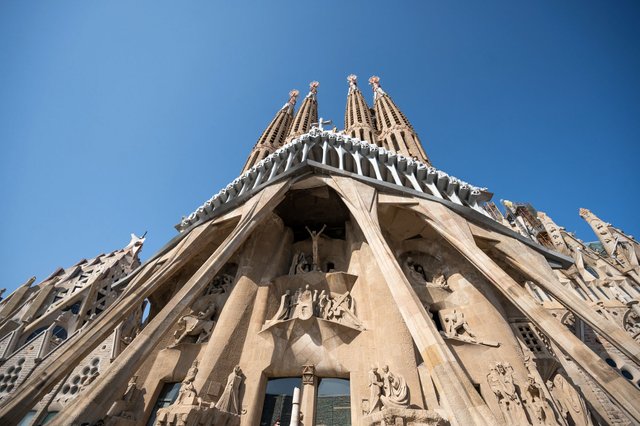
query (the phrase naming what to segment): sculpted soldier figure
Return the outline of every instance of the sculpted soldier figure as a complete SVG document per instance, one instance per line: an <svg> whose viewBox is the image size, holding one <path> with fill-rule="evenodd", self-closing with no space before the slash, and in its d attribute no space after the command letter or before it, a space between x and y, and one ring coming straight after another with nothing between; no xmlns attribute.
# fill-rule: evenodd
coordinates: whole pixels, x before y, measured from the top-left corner
<svg viewBox="0 0 640 426"><path fill-rule="evenodd" d="M382 393L382 389L383 383L380 378L377 367L373 366L372 367L368 374L369 384L370 389L369 406L369 414L379 409L380 402L380 398Z"/></svg>

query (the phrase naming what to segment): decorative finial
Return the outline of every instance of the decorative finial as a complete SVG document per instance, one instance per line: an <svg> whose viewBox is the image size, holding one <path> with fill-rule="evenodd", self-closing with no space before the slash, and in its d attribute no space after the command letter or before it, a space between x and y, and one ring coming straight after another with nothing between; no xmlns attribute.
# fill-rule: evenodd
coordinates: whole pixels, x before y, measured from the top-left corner
<svg viewBox="0 0 640 426"><path fill-rule="evenodd" d="M315 94L313 95L317 94L317 89L320 84L318 81L313 81L309 84L310 92L310 93Z"/></svg>
<svg viewBox="0 0 640 426"><path fill-rule="evenodd" d="M356 91L357 89L357 76L354 74L352 74L347 77L347 81L349 82L349 93L352 93Z"/></svg>
<svg viewBox="0 0 640 426"><path fill-rule="evenodd" d="M579 214L581 217L585 217L590 215L591 213L588 209L582 208L579 209Z"/></svg>
<svg viewBox="0 0 640 426"><path fill-rule="evenodd" d="M292 106L294 106L296 104L297 98L299 94L299 91L295 89L294 89L289 92L289 98L290 96L288 103Z"/></svg>
<svg viewBox="0 0 640 426"><path fill-rule="evenodd" d="M372 87L374 94L374 100L376 100L381 96L385 95L385 93L380 86L380 78L377 76L373 76L369 78L369 83Z"/></svg>
<svg viewBox="0 0 640 426"><path fill-rule="evenodd" d="M369 84L372 85L374 92L379 88L380 88L380 78L377 76L371 76L369 79Z"/></svg>

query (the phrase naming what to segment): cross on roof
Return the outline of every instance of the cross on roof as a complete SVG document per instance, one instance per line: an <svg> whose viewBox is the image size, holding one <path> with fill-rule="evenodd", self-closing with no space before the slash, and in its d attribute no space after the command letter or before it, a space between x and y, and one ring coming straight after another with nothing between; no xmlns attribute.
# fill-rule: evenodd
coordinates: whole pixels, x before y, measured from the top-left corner
<svg viewBox="0 0 640 426"><path fill-rule="evenodd" d="M317 127L320 129L318 130L323 130L323 125L326 124L332 124L332 120L326 120L326 121L321 117L320 117L318 122L316 123L312 123L312 127Z"/></svg>

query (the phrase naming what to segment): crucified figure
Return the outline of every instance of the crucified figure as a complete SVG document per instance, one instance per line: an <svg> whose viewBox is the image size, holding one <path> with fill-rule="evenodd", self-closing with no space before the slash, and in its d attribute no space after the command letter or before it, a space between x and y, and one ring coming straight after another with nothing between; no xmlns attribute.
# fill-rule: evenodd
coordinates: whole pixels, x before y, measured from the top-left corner
<svg viewBox="0 0 640 426"><path fill-rule="evenodd" d="M326 227L326 223L320 231L311 231L308 227L304 226L310 235L312 240L313 266L314 271L320 271L319 260L318 247L318 243L320 236Z"/></svg>

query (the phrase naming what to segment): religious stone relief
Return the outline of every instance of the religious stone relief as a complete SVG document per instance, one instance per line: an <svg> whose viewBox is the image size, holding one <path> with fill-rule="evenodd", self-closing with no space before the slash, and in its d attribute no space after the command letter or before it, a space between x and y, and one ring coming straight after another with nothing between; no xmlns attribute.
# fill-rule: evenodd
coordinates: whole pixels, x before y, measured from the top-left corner
<svg viewBox="0 0 640 426"><path fill-rule="evenodd" d="M205 295L210 295L228 293L232 284L234 280L234 276L226 273L221 273L217 275L207 287L205 291Z"/></svg>
<svg viewBox="0 0 640 426"><path fill-rule="evenodd" d="M499 362L489 366L489 373L487 376L487 381L498 401L500 409L507 424L517 425L528 424L525 412L522 406L522 402L518 394L514 380L513 367L507 362Z"/></svg>
<svg viewBox="0 0 640 426"><path fill-rule="evenodd" d="M216 304L213 301L212 294L199 299L192 305L190 313L181 317L177 324L177 328L174 334L175 341L171 346L171 348L175 347L182 343L189 338L197 343L201 343L206 342L210 335L215 324L213 319L217 312Z"/></svg>
<svg viewBox="0 0 640 426"><path fill-rule="evenodd" d="M577 426L592 426L590 414L583 399L576 389L568 382L562 374L557 373L552 381L547 381L547 386L551 393L558 407L563 418L570 424L574 424Z"/></svg>
<svg viewBox="0 0 640 426"><path fill-rule="evenodd" d="M448 309L446 310L441 310L438 312L442 326L443 324L444 331L440 331L443 337L468 343L496 347L500 346L501 343L487 340L478 339L475 334L471 329L464 315L464 313L456 309Z"/></svg>
<svg viewBox="0 0 640 426"><path fill-rule="evenodd" d="M311 290L307 284L304 288L299 288L293 295L289 289L282 295L278 310L272 319L266 325L272 325L279 322L297 318L304 320L315 317L330 321L339 323L353 328L362 329L364 324L356 317L355 310L355 302L349 291L336 295L326 291Z"/></svg>
<svg viewBox="0 0 640 426"><path fill-rule="evenodd" d="M640 315L636 312L637 304L633 305L636 309L630 309L625 315L623 319L624 327L627 332L637 341L640 342Z"/></svg>
<svg viewBox="0 0 640 426"><path fill-rule="evenodd" d="M547 399L543 385L540 381L535 362L533 360L529 352L525 357L524 364L528 371L527 382L524 388L523 397L524 406L532 424L537 425L557 425L554 413Z"/></svg>
<svg viewBox="0 0 640 426"><path fill-rule="evenodd" d="M395 374L389 371L389 367L385 365L380 369L376 367L372 367L368 374L370 392L369 407L368 415L383 408L403 408L409 406L409 390L405 380L401 375Z"/></svg>
<svg viewBox="0 0 640 426"><path fill-rule="evenodd" d="M405 264L406 269L408 270L410 279L414 285L423 285L429 288L436 288L445 290L450 292L454 291L449 287L447 279L441 271L435 271L432 275L431 281L427 277L427 273L423 265L414 260L412 257L407 257Z"/></svg>

